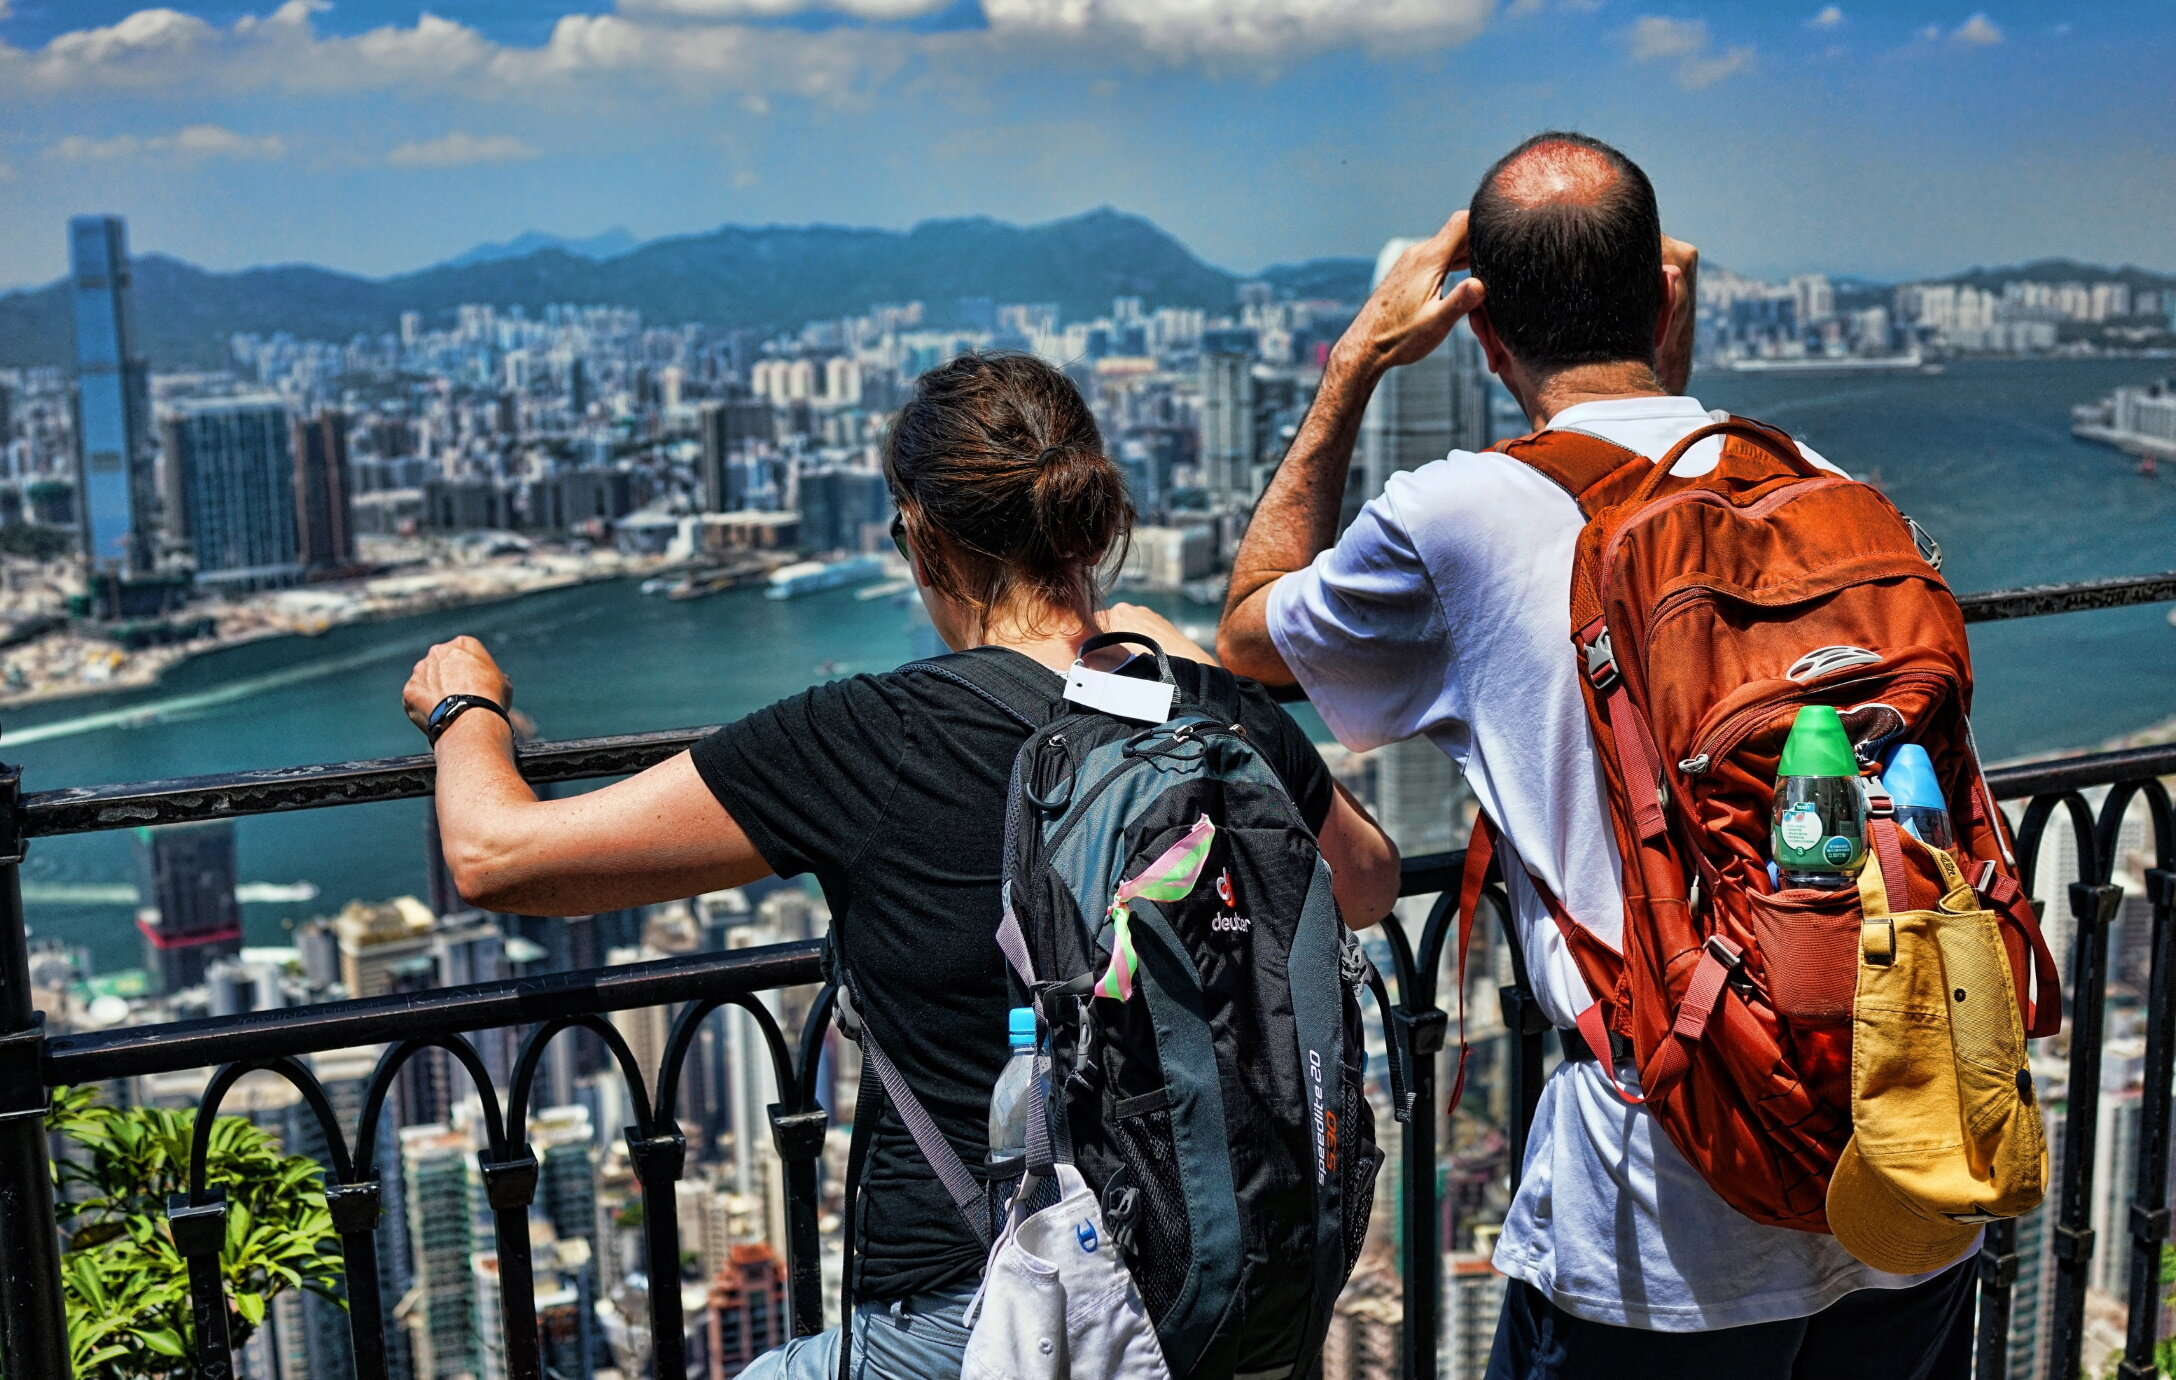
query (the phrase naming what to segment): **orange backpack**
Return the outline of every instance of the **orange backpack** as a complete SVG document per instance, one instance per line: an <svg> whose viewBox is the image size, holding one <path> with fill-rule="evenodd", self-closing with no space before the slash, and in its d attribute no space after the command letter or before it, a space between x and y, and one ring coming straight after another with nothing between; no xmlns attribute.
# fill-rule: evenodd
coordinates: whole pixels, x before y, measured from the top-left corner
<svg viewBox="0 0 2176 1380"><path fill-rule="evenodd" d="M1577 1025L1614 1085L1611 1047L1638 1067L1645 1106L1724 1201L1759 1222L1824 1233L1828 1177L1851 1132L1851 1022L1861 920L1857 893L1773 892L1768 875L1771 800L1782 745L1799 707L1816 702L1838 707L1869 775L1885 748L1906 740L1924 745L1942 782L1965 874L1998 917L2029 1037L2052 1035L2061 1020L2059 981L2031 904L2015 880L2009 831L1984 782L1968 725L1972 678L1962 612L1937 570L1939 551L1876 488L1811 464L1783 431L1735 417L1694 431L1656 461L1584 432L1546 429L1496 446L1564 488L1584 514L1571 589L1571 625L1589 719L1605 772L1626 904L1621 954L1580 925L1536 882L1594 998ZM1471 837L1459 911L1460 1002L1471 919L1494 851L1494 826L1483 817ZM1718 466L1697 478L1669 473L1688 448L1711 435L1724 437ZM1870 840L1890 839L1883 861L1901 866L1877 783ZM1932 906L1940 879L1927 867L1910 874L1910 902Z"/></svg>

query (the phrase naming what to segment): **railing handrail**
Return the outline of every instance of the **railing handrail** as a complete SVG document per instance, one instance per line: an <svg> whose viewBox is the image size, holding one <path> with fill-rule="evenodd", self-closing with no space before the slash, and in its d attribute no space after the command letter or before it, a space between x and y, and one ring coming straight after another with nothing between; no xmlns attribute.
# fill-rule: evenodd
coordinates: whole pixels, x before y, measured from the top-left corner
<svg viewBox="0 0 2176 1380"><path fill-rule="evenodd" d="M387 1043L414 1035L420 1029L447 1035L541 1023L570 1016L594 1015L822 982L821 940L805 940L482 983L54 1036L46 1040L42 1076L47 1086L61 1086Z"/></svg>
<svg viewBox="0 0 2176 1380"><path fill-rule="evenodd" d="M1988 787L2000 801L2109 785L2142 778L2176 775L2176 742L2016 763L1987 770Z"/></svg>
<svg viewBox="0 0 2176 1380"><path fill-rule="evenodd" d="M2154 574L2050 584L1958 595L1966 623L1988 622L2072 612L2094 611L2143 604L2176 600L2176 571Z"/></svg>

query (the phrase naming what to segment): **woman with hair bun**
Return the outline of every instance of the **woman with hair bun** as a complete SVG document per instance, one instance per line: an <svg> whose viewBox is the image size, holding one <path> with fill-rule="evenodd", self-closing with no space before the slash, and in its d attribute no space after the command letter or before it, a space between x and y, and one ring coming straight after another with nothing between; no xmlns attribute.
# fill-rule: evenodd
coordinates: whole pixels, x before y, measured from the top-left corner
<svg viewBox="0 0 2176 1380"><path fill-rule="evenodd" d="M968 1165L983 1163L990 1092L1006 1058L1007 979L996 942L1004 811L1011 769L1026 730L968 688L936 675L901 672L856 676L801 692L719 730L690 750L623 782L571 799L539 801L516 770L506 718L512 687L481 645L464 637L430 650L403 693L407 713L436 737L438 813L446 858L464 898L491 911L567 916L671 900L759 880L814 874L829 902L834 936L859 980L863 1018ZM892 527L937 632L956 657L998 662L1057 701L1083 641L1119 629L1153 636L1171 654L1183 696L1211 657L1153 611L1127 605L1100 609L1100 577L1122 555L1134 512L1087 405L1064 375L1030 355L967 354L924 374L892 427L883 462L898 514ZM854 1368L869 1380L957 1376L966 1335L960 1318L983 1269L984 1253L887 1103L874 1128L857 1213ZM1340 912L1354 926L1379 921L1396 897L1398 854L1379 828L1332 780L1306 736L1258 685L1242 681L1242 726L1282 779L1332 864ZM743 1371L754 1380L826 1380L837 1371L836 1331L794 1341ZM1090 658L1108 667L1125 656L1115 647Z"/></svg>

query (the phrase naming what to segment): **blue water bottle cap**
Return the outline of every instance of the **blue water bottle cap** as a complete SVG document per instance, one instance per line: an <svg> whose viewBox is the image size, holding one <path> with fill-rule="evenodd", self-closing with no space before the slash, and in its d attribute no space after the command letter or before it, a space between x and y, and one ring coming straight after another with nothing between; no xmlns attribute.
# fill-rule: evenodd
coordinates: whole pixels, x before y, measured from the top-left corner
<svg viewBox="0 0 2176 1380"><path fill-rule="evenodd" d="M1030 1007L1010 1008L1008 1020L1008 1036L1010 1046L1014 1048L1032 1047L1036 1040L1036 1019L1034 1010Z"/></svg>
<svg viewBox="0 0 2176 1380"><path fill-rule="evenodd" d="M1898 808L1921 808L1946 811L1946 802L1929 755L1921 745L1908 743L1894 749L1882 776L1882 785Z"/></svg>

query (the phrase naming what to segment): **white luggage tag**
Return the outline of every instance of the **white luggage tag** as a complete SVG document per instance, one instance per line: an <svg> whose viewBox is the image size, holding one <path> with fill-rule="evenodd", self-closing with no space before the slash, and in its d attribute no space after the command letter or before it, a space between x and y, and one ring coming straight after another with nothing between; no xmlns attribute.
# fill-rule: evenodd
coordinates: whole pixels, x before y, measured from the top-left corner
<svg viewBox="0 0 2176 1380"><path fill-rule="evenodd" d="M1153 725L1165 723L1170 717L1176 686L1161 680L1146 680L1092 669L1077 660L1068 672L1063 697L1068 701L1118 717Z"/></svg>

